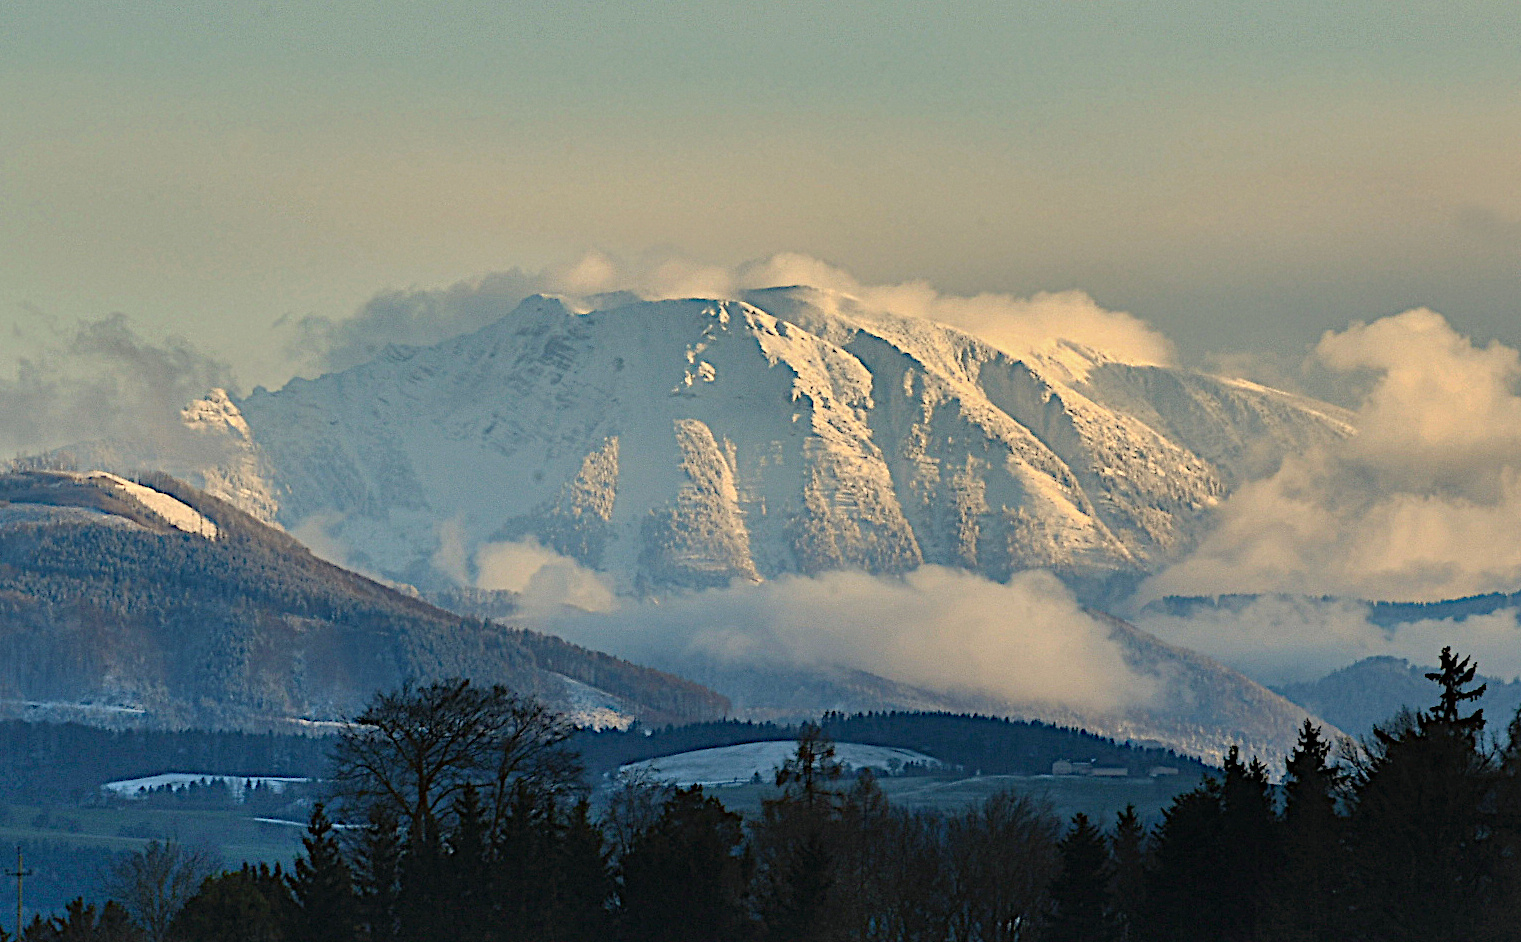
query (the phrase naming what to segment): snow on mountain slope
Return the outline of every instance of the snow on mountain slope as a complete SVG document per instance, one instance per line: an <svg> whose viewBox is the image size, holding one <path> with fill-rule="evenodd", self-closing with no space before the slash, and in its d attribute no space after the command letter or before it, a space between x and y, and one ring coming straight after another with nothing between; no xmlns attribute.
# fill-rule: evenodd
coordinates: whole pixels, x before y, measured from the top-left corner
<svg viewBox="0 0 1521 942"><path fill-rule="evenodd" d="M218 528L212 520L170 494L108 472L96 471L85 473L63 472L30 472L0 476L0 530L17 526L45 526L69 522L161 531L171 528L213 540L218 538Z"/></svg>
<svg viewBox="0 0 1521 942"><path fill-rule="evenodd" d="M101 483L130 497L165 522L179 530L212 539L217 538L218 532L215 523L179 500L165 493L107 472L93 472L78 476L83 480Z"/></svg>
<svg viewBox="0 0 1521 942"><path fill-rule="evenodd" d="M607 575L620 591L642 593L845 568L902 573L927 562L965 567L999 579L1026 568L1050 568L1088 589L1145 574L1191 543L1202 519L1231 486L1290 451L1351 432L1333 408L1263 388L1174 369L1116 362L1095 351L1063 343L1022 361L951 327L869 311L848 296L800 287L752 292L741 299L638 302L577 314L555 299L531 298L491 326L430 348L391 348L368 364L232 402L223 396L187 410L187 419L232 439L237 461L203 475L224 497L293 527L316 520L368 570L424 586L473 579L468 551L490 541L532 539ZM446 525L465 547L464 565L441 563Z"/></svg>

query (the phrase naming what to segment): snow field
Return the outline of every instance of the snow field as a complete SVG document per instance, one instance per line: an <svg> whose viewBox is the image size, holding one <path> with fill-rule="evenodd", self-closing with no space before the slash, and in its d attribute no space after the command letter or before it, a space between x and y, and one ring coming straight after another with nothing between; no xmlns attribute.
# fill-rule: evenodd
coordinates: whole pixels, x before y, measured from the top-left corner
<svg viewBox="0 0 1521 942"><path fill-rule="evenodd" d="M757 773L764 780L770 780L774 774L796 751L796 741L787 740L749 743L700 750L628 764L619 768L619 775L624 777L642 773L655 780L681 786L699 785L712 786L750 782ZM890 771L910 763L940 765L939 760L913 750L853 743L837 743L835 759L853 769L868 768Z"/></svg>
<svg viewBox="0 0 1521 942"><path fill-rule="evenodd" d="M103 789L129 799L144 797L148 791L166 786L176 789L197 785L208 785L216 783L226 783L235 800L241 800L245 789L251 786L264 785L276 793L283 792L289 785L306 783L311 779L300 777L259 776L240 776L198 773L170 772L151 776L110 782L103 785Z"/></svg>

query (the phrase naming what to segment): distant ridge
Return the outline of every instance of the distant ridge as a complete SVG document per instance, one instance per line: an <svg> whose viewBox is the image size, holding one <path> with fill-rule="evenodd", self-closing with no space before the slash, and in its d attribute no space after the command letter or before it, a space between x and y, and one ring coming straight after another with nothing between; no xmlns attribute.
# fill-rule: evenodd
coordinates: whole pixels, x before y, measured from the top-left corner
<svg viewBox="0 0 1521 942"><path fill-rule="evenodd" d="M973 774L1049 774L1055 760L1097 761L1103 765L1124 766L1136 775L1145 775L1152 766L1164 765L1192 775L1201 775L1209 768L1198 759L1161 748L1115 741L1086 731L1046 723L958 713L891 711L853 714L831 713L818 719L824 733L836 741L901 748L921 752ZM609 772L627 763L697 750L761 741L795 739L800 727L794 724L758 723L727 720L660 729L637 728L624 731L584 731L575 740L593 774Z"/></svg>
<svg viewBox="0 0 1521 942"><path fill-rule="evenodd" d="M1435 705L1437 686L1423 675L1436 668L1413 665L1401 658L1381 656L1367 658L1313 681L1280 685L1274 689L1288 699L1325 718L1350 735L1369 736L1376 725L1388 724L1401 710L1429 710ZM1474 682L1488 684L1485 695L1473 705L1483 709L1490 734L1501 735L1521 705L1521 681L1507 681L1479 675Z"/></svg>
<svg viewBox="0 0 1521 942"><path fill-rule="evenodd" d="M588 723L668 722L724 716L727 700L693 683L552 638L450 613L315 557L289 535L164 474L144 475L138 482L92 473L29 471L0 475L0 714L81 720L112 725L308 728L354 715L374 693L407 680L457 675L506 683Z"/></svg>
<svg viewBox="0 0 1521 942"><path fill-rule="evenodd" d="M1306 597L1283 594L1228 594L1216 596L1169 596L1147 603L1142 613L1186 617L1201 611L1239 612L1263 599L1305 600L1324 603L1352 603L1366 606L1370 623L1386 628L1423 621L1463 620L1469 617L1486 615L1509 609L1521 608L1521 591L1510 593L1490 593L1454 599L1425 602L1396 602L1367 600L1337 596Z"/></svg>

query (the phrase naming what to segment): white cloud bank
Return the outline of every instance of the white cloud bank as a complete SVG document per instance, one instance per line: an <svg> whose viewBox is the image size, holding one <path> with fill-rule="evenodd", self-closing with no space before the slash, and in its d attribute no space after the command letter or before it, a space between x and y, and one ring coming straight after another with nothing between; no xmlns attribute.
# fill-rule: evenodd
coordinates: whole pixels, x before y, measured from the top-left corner
<svg viewBox="0 0 1521 942"><path fill-rule="evenodd" d="M1157 678L1132 671L1106 627L1085 614L1061 582L1045 572L1022 572L1003 585L960 570L927 566L899 578L838 571L814 577L797 576L649 602L626 604L613 613L556 619L550 627L574 641L647 663L668 664L690 657L736 664L851 667L906 684L939 691L1104 712L1148 703L1154 695Z"/></svg>
<svg viewBox="0 0 1521 942"><path fill-rule="evenodd" d="M524 541L485 543L474 553L475 585L479 589L511 591L521 596L520 606L529 613L549 611L564 607L593 612L609 611L616 607L615 595L608 583L597 573L529 538Z"/></svg>
<svg viewBox="0 0 1521 942"><path fill-rule="evenodd" d="M1314 352L1316 364L1341 373L1370 372L1375 380L1354 416L1358 436L1286 460L1273 476L1241 486L1218 510L1217 523L1193 553L1145 585L1142 597L1276 592L1405 601L1433 600L1521 588L1521 355L1497 342L1478 348L1433 311L1419 309L1325 335Z"/></svg>

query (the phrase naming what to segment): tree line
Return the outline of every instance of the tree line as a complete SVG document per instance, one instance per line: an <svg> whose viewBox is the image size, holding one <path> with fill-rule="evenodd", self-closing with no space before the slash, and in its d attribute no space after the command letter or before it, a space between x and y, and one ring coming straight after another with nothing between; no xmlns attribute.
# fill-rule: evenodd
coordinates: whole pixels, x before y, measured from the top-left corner
<svg viewBox="0 0 1521 942"><path fill-rule="evenodd" d="M817 722L827 736L835 741L913 749L973 774L1047 774L1056 760L1094 761L1106 765L1121 766L1140 776L1156 765L1169 766L1190 777L1201 777L1208 769L1200 761L1160 747L1123 743L1083 730L1037 721L945 712L878 711L851 714L827 712ZM590 770L599 774L629 763L696 750L769 740L796 739L801 726L728 719L652 728L637 724L627 729L578 730L573 744Z"/></svg>
<svg viewBox="0 0 1521 942"><path fill-rule="evenodd" d="M448 681L378 696L337 743L332 804L314 807L301 856L290 873L259 867L209 874L171 845L154 845L118 870L118 891L103 910L83 905L28 929L28 941L121 939L292 942L571 942L596 939L629 942L835 942L906 942L1343 940L1521 939L1521 718L1503 744L1487 739L1472 662L1443 649L1433 708L1393 718L1360 748L1336 748L1308 721L1277 785L1262 762L1231 752L1220 772L1178 797L1150 830L1130 808L1106 826L1078 815L1065 824L1031 798L1007 792L954 813L892 807L870 772L848 779L823 728L807 724L759 814L746 821L705 791L630 780L595 815L580 784L579 764L565 719L503 688Z"/></svg>

